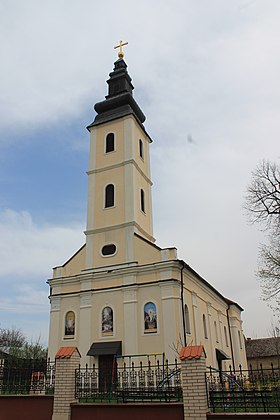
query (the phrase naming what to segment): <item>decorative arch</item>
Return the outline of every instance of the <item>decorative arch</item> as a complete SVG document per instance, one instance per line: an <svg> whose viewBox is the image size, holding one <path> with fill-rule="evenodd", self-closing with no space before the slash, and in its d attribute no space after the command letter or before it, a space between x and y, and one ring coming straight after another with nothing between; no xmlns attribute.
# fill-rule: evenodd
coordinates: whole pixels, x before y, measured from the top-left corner
<svg viewBox="0 0 280 420"><path fill-rule="evenodd" d="M74 336L75 334L75 313L72 311L68 311L65 315L64 336Z"/></svg>
<svg viewBox="0 0 280 420"><path fill-rule="evenodd" d="M151 302L147 302L144 306L144 332L147 333L153 332L157 332L157 311L155 303Z"/></svg>
<svg viewBox="0 0 280 420"><path fill-rule="evenodd" d="M105 336L113 335L113 309L109 306L107 306L102 309L102 335Z"/></svg>
<svg viewBox="0 0 280 420"><path fill-rule="evenodd" d="M113 207L115 204L115 188L113 184L108 184L105 188L105 208Z"/></svg>

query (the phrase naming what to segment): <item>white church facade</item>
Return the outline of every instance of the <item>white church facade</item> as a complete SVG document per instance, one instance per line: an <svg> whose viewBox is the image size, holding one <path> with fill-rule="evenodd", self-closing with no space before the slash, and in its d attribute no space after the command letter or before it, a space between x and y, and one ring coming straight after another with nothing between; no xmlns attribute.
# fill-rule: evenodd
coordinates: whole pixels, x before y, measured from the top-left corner
<svg viewBox="0 0 280 420"><path fill-rule="evenodd" d="M195 345L204 344L208 364L218 368L228 364L246 367L246 359L241 316L242 308L236 303L227 299L183 261L178 259L176 248L159 248L153 236L152 202L149 149L152 141L144 126L145 117L132 95L133 86L121 53L108 80L108 94L103 101L95 104L96 118L88 127L90 134L90 153L88 173L88 196L86 242L66 263L53 269L53 278L48 281L50 288L50 314L49 355L52 360L60 347L75 346L79 349L82 363L95 363L101 367L117 356L164 354L167 359L174 360L182 345L191 344Z"/></svg>

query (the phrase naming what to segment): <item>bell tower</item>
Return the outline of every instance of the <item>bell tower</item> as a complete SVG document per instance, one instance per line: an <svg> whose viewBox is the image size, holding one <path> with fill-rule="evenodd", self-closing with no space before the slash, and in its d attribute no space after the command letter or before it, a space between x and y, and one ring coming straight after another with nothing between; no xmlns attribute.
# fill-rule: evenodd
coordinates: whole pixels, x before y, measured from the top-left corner
<svg viewBox="0 0 280 420"><path fill-rule="evenodd" d="M86 240L86 270L105 266L125 264L132 264L135 260L135 234L139 235L149 242L154 242L152 220L152 209L149 146L152 141L144 127L145 116L133 97L133 87L123 56L121 41L120 46L119 59L115 62L113 71L109 74L108 85L108 94L103 101L96 104L94 108L97 114L93 122L87 127L90 133L90 155L88 173L88 198Z"/></svg>

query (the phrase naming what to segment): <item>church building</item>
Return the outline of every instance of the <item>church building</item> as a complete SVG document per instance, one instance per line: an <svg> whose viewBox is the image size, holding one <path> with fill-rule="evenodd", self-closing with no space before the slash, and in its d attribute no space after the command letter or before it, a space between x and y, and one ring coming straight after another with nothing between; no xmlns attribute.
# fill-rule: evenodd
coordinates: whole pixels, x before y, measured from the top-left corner
<svg viewBox="0 0 280 420"><path fill-rule="evenodd" d="M100 368L117 356L157 355L162 354L172 362L183 345L189 344L196 345L203 344L207 358L207 364L219 368L231 365L237 367L241 364L246 369L246 359L241 317L242 308L236 303L226 298L205 280L184 261L178 259L176 247L162 248L156 244L153 234L152 203L152 187L149 151L152 141L144 126L145 117L133 96L133 86L123 56L121 41L119 56L108 79L108 93L104 100L95 105L96 117L87 128L90 134L90 150L88 176L87 224L85 234L85 244L64 264L53 269L53 278L48 281L50 288L50 314L49 355L52 360L61 346L77 346L81 355L81 363L95 363Z"/></svg>

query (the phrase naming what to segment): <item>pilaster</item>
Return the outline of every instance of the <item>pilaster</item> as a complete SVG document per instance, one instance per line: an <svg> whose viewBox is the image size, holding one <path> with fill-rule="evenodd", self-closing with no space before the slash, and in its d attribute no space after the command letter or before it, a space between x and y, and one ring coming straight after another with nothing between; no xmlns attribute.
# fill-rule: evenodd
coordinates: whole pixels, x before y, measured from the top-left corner
<svg viewBox="0 0 280 420"><path fill-rule="evenodd" d="M83 357L81 362L84 364L89 361L85 356L91 345L91 333L90 335L91 327L91 318L92 310L91 297L91 293L83 293L80 297L80 317L79 340L79 346L81 353ZM89 289L90 287L86 283L82 286Z"/></svg>
<svg viewBox="0 0 280 420"><path fill-rule="evenodd" d="M193 292L192 295L192 306L193 316L195 328L194 333L195 331L195 344L199 345L201 342L201 333L200 329L198 316L199 316L198 312L197 299L197 294Z"/></svg>
<svg viewBox="0 0 280 420"><path fill-rule="evenodd" d="M161 290L162 312L162 325L159 326L163 334L165 346L164 350L168 358L172 356L171 350L172 346L176 345L179 339L179 332L177 328L176 315L177 315L175 302L179 301L179 296L175 295L173 286L167 283L161 283L160 286Z"/></svg>
<svg viewBox="0 0 280 420"><path fill-rule="evenodd" d="M56 351L57 351L60 334L60 308L61 298L59 297L51 297L50 300L51 300L50 321L49 337L48 352L48 357L52 360L54 360Z"/></svg>
<svg viewBox="0 0 280 420"><path fill-rule="evenodd" d="M211 360L212 358L210 365L213 366L214 366L216 362L215 353L215 345L213 336L213 332L212 311L212 306L210 302L208 302L207 305L207 310L208 328L208 333L209 337L208 338L210 342L211 354Z"/></svg>
<svg viewBox="0 0 280 420"><path fill-rule="evenodd" d="M131 287L123 291L123 296L124 318L124 343L125 347L123 350L123 354L136 354L138 347L138 330L137 307L137 287Z"/></svg>

